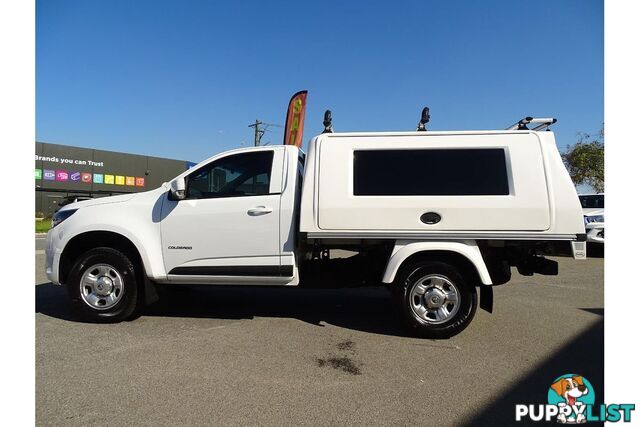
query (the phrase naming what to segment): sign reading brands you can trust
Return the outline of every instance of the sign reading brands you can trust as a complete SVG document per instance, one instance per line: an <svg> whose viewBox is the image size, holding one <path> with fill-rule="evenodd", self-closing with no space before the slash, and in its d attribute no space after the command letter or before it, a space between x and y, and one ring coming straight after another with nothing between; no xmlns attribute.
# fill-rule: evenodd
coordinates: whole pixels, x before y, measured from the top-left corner
<svg viewBox="0 0 640 427"><path fill-rule="evenodd" d="M55 156L42 156L35 154L35 161L43 161L64 164L68 164L100 167L104 167L104 162L97 162L90 160L75 159L67 158L63 158Z"/></svg>
<svg viewBox="0 0 640 427"><path fill-rule="evenodd" d="M54 170L35 168L35 180L54 180L60 182L70 181L74 182L91 183L113 185L119 185L135 187L145 187L145 177L140 177L119 175L104 173L92 173L79 170ZM35 155L36 161L41 161L80 166L85 166L104 167L104 162L97 162L90 160L86 160L66 158L62 158L54 156L49 157L45 156Z"/></svg>

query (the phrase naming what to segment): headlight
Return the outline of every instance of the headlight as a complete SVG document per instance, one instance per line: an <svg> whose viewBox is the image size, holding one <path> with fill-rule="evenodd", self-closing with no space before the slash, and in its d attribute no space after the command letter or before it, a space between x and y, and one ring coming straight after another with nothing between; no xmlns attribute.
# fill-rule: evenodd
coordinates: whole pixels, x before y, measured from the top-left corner
<svg viewBox="0 0 640 427"><path fill-rule="evenodd" d="M604 220L604 215L595 215L593 216L585 216L584 218L585 224L594 223L604 223L605 219Z"/></svg>
<svg viewBox="0 0 640 427"><path fill-rule="evenodd" d="M52 228L55 227L61 223L72 215L78 210L76 209L67 209L69 210L64 210L56 212L53 216L52 221Z"/></svg>

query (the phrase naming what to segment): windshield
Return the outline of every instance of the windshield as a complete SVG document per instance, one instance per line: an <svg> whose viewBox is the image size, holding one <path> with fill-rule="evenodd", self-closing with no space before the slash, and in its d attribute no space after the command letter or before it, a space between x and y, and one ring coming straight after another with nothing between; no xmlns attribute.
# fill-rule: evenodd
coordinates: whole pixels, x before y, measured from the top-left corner
<svg viewBox="0 0 640 427"><path fill-rule="evenodd" d="M579 196L580 202L583 208L597 208L604 209L604 195L583 195Z"/></svg>

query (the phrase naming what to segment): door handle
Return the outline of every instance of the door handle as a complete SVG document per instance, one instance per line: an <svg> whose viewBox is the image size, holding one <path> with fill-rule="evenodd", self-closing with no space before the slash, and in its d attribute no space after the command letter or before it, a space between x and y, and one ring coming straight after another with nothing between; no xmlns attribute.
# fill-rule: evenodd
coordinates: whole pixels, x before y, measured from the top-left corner
<svg viewBox="0 0 640 427"><path fill-rule="evenodd" d="M273 210L273 209L269 207L263 206L258 206L251 209L249 209L247 213L251 216L256 216L268 214L274 211Z"/></svg>

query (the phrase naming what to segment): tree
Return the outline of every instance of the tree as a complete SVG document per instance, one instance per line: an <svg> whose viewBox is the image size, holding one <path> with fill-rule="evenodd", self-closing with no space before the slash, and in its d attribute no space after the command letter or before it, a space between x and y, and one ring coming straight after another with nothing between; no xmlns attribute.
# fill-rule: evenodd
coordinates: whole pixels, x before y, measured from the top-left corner
<svg viewBox="0 0 640 427"><path fill-rule="evenodd" d="M578 140L574 146L567 146L567 151L562 156L563 161L575 185L586 184L590 185L597 193L604 192L604 127L595 135L580 132L578 135Z"/></svg>

